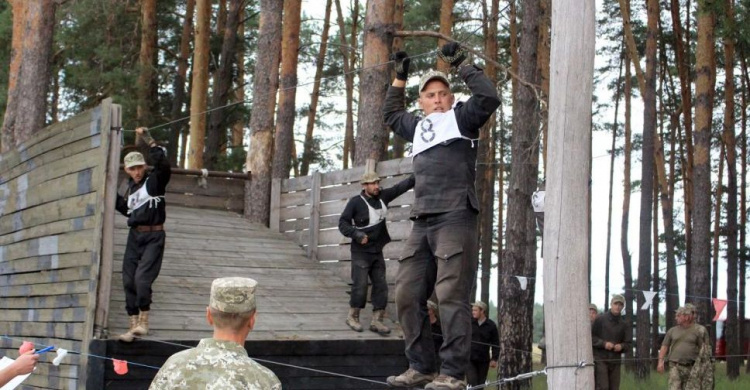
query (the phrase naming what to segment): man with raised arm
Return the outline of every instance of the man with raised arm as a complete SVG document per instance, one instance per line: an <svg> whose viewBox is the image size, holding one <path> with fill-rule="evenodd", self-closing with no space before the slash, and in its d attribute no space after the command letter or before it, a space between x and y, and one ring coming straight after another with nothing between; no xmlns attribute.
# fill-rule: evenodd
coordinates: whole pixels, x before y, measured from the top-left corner
<svg viewBox="0 0 750 390"><path fill-rule="evenodd" d="M425 117L414 116L405 109L405 89L410 60L405 52L394 53L391 59L395 62L396 78L387 92L384 110L385 121L397 135L413 143L412 150L415 181L415 196L411 217L414 223L410 236L405 244L397 276L395 297L405 341L405 352L410 368L402 374L387 378L388 385L395 387L411 387L425 385L427 389L462 389L466 387L465 372L469 362L471 343L471 320L470 297L478 266L477 224L478 204L475 188L477 145L480 129L494 112L500 103L495 87L478 66L465 62L466 54L458 43L452 42L443 46L438 54L441 59L448 62L466 84L472 95L467 101L456 103L447 75L437 71L428 72L420 79L418 104ZM427 311L427 301L434 291L437 297L444 341L439 353L442 363L438 369Z"/></svg>

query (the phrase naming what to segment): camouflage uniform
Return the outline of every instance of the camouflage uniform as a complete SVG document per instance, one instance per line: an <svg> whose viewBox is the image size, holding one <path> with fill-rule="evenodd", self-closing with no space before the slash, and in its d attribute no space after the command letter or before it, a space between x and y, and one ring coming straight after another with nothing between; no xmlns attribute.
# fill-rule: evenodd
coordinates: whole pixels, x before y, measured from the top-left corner
<svg viewBox="0 0 750 390"><path fill-rule="evenodd" d="M203 339L196 348L180 352L170 357L157 374L149 389L153 390L170 389L198 390L209 389L280 390L281 385L279 380L272 371L249 358L246 350L237 343L213 339Z"/></svg>
<svg viewBox="0 0 750 390"><path fill-rule="evenodd" d="M696 335L695 339L701 344L697 347L698 352L694 362L683 362L670 359L669 380L669 390L709 390L713 389L713 363L711 347L708 332L705 327L694 323L688 330ZM674 346L677 342L676 340L669 345L671 338L666 336L664 345ZM671 336L672 328L667 336Z"/></svg>
<svg viewBox="0 0 750 390"><path fill-rule="evenodd" d="M180 352L170 357L157 374L149 389L154 390L171 389L194 390L281 390L281 383L273 372L251 359L242 345L233 341L211 338L201 340L196 348ZM211 308L226 313L250 313L255 311L256 305L254 292L258 282L248 278L230 277L213 280L209 304Z"/></svg>

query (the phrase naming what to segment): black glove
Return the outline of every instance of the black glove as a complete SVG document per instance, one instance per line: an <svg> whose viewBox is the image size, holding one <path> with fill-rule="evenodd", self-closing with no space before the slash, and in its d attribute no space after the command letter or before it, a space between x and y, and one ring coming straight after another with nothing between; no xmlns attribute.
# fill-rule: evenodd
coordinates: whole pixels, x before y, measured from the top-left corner
<svg viewBox="0 0 750 390"><path fill-rule="evenodd" d="M140 132L140 137L136 137L138 138L138 145L143 145L148 146L150 147L152 143L155 143L155 141L152 137L147 129L143 129L145 130L141 134Z"/></svg>
<svg viewBox="0 0 750 390"><path fill-rule="evenodd" d="M465 51L461 48L460 44L456 42L449 42L442 46L441 50L438 53L438 57L444 61L448 63L453 67L456 68L466 59L466 55Z"/></svg>
<svg viewBox="0 0 750 390"><path fill-rule="evenodd" d="M393 53L389 56L389 60L394 61L394 67L396 74L396 78L399 80L406 81L408 76L409 69L410 63L410 59L408 55L405 51L397 51L399 52Z"/></svg>

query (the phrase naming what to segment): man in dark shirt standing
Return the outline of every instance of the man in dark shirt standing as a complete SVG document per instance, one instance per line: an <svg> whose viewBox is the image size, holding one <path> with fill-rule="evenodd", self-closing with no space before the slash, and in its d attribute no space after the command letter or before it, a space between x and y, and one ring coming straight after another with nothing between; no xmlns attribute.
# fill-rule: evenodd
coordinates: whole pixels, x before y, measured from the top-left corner
<svg viewBox="0 0 750 390"><path fill-rule="evenodd" d="M465 389L466 383L463 379L469 362L471 343L471 323L470 302L472 286L475 282L478 262L477 227L478 204L475 187L478 132L500 104L495 85L484 75L481 68L465 62L466 55L458 43L452 42L441 47L438 57L451 64L473 95L465 103L459 102L453 107L455 99L446 75L436 71L429 72L420 79L418 104L426 117L416 117L405 109L405 88L410 60L405 52L394 53L396 78L388 89L384 109L385 121L395 133L413 144L412 150L415 179L415 196L411 217L414 222L410 236L405 244L397 276L395 293L399 320L404 332L405 354L409 362L409 369L400 375L387 377L388 385L396 387L414 387L426 384L426 389ZM438 372L426 303L434 291L437 297L444 341L439 353L442 361Z"/></svg>
<svg viewBox="0 0 750 390"><path fill-rule="evenodd" d="M119 341L132 342L135 336L142 336L148 334L150 305L152 301L152 285L160 272L166 237L163 226L166 216L164 197L167 185L171 177L171 168L164 151L154 140L144 127L136 129L139 141L148 145L150 158L154 168L148 172L144 156L139 152L128 153L124 158L125 170L130 178L125 196L117 194L116 210L128 218L129 233L123 262L122 275L126 301L126 308L129 318L129 331L119 336Z"/></svg>
<svg viewBox="0 0 750 390"><path fill-rule="evenodd" d="M631 345L627 330L627 324L622 317L625 301L622 295L616 294L611 298L610 310L597 316L592 325L592 343L595 362L595 381L597 390L618 390L620 382L621 356Z"/></svg>
<svg viewBox="0 0 750 390"><path fill-rule="evenodd" d="M360 310L365 307L367 295L368 276L372 283L371 297L373 308L373 315L369 329L382 335L389 334L390 330L383 322L388 296L388 288L385 275L386 271L383 250L384 246L392 240L386 226L387 204L414 186L414 179L413 175L392 187L382 190L379 185L380 179L376 172L366 172L360 181L362 190L360 194L351 198L347 204L339 219L339 230L345 236L351 238L351 275L353 284L350 300L350 307L346 322L349 327L358 332L363 330L359 320Z"/></svg>
<svg viewBox="0 0 750 390"><path fill-rule="evenodd" d="M475 302L472 306L472 340L470 364L467 371L467 381L470 386L480 385L485 384L489 368L496 368L499 355L499 336L497 326L491 319L487 318L487 305L483 302Z"/></svg>

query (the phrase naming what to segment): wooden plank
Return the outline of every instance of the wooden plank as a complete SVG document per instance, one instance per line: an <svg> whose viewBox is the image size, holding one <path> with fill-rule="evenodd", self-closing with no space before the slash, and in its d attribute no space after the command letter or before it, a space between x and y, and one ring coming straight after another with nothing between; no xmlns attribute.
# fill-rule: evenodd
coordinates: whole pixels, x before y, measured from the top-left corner
<svg viewBox="0 0 750 390"><path fill-rule="evenodd" d="M341 245L348 244L352 241L347 237L343 236L337 229L319 230L319 245ZM387 228L389 233L393 240L406 239L409 235L411 231L412 221L401 221L399 222L387 222ZM302 235L303 239L306 235Z"/></svg>
<svg viewBox="0 0 750 390"><path fill-rule="evenodd" d="M0 160L0 171L4 174L17 167L22 163L26 163L38 156L51 151L41 147L35 147L35 145L41 145L44 140L56 136L60 137L65 136L69 137L67 142L61 141L50 143L54 150L65 145L75 139L75 135L67 133L73 133L76 129L89 127L92 119L92 110L78 115L63 122L59 122L37 133L20 145L16 147L14 151L4 154ZM39 166L42 164L29 164L33 166ZM92 135L89 130L88 135ZM48 142L47 146L51 146Z"/></svg>
<svg viewBox="0 0 750 390"><path fill-rule="evenodd" d="M321 189L321 201L328 201L333 200L348 199L361 193L362 189L362 185L357 182L352 183L347 183L339 185L328 186ZM407 177L407 175L400 175L402 176L392 177L382 179L380 185L382 189L389 188L396 185Z"/></svg>
<svg viewBox="0 0 750 390"><path fill-rule="evenodd" d="M13 233L0 236L0 246L10 244L16 242L69 232L88 229L93 229L95 226L95 219L91 216L86 216L49 223L35 226L22 230L17 231Z"/></svg>
<svg viewBox="0 0 750 390"><path fill-rule="evenodd" d="M242 211L244 208L244 200L241 198L225 198L187 194L169 193L166 196L168 203L186 207L197 208L206 208L222 210Z"/></svg>
<svg viewBox="0 0 750 390"><path fill-rule="evenodd" d="M83 324L76 322L69 322L65 323L61 322L16 322L0 321L0 333L5 334L12 334L17 337L50 337L66 339L80 339L83 335Z"/></svg>
<svg viewBox="0 0 750 390"><path fill-rule="evenodd" d="M30 209L24 210L10 214L3 215L0 219L0 235L2 235L21 230L25 228L57 221L88 216L94 214L97 197L97 193L89 193L83 195L67 198L52 202L46 203Z"/></svg>
<svg viewBox="0 0 750 390"><path fill-rule="evenodd" d="M309 231L317 233L319 229L319 218L321 214L320 203L321 174L316 170L313 175L313 183L311 189L311 205L310 224ZM311 234L308 244L308 258L314 261L317 261L318 234Z"/></svg>
<svg viewBox="0 0 750 390"><path fill-rule="evenodd" d="M296 191L300 191L309 189L312 185L312 176L305 176L303 177L286 179L282 180L281 187L281 193L283 194L289 192Z"/></svg>
<svg viewBox="0 0 750 390"><path fill-rule="evenodd" d="M0 294L3 298L8 297L46 296L64 295L71 294L88 293L88 287L89 283L87 279L86 281L79 281L63 283L56 283L38 284L26 286L0 286Z"/></svg>
<svg viewBox="0 0 750 390"><path fill-rule="evenodd" d="M87 279L90 277L90 267L79 267L75 268L70 268L59 270L43 271L39 272L16 274L0 275L0 285L11 286L18 286L48 283L53 283L75 281Z"/></svg>
<svg viewBox="0 0 750 390"><path fill-rule="evenodd" d="M86 294L66 294L64 295L53 296L23 297L14 297L16 298L3 297L0 301L0 309L22 309L33 308L31 309L54 308L81 307L86 306Z"/></svg>
<svg viewBox="0 0 750 390"><path fill-rule="evenodd" d="M76 252L78 253L55 254L50 255L36 256L32 258L25 258L16 260L4 261L0 262L0 274L22 273L46 270L62 269L72 267L89 266L92 261L92 254L89 252Z"/></svg>
<svg viewBox="0 0 750 390"><path fill-rule="evenodd" d="M49 322L84 322L86 312L85 308L59 308L57 309L8 309L4 311L3 315L4 321Z"/></svg>
<svg viewBox="0 0 750 390"><path fill-rule="evenodd" d="M81 230L57 235L41 237L4 246L2 253L2 257L4 261L40 256L59 254L91 251L94 247L94 242L92 242L94 230Z"/></svg>
<svg viewBox="0 0 750 390"><path fill-rule="evenodd" d="M318 258L320 261L341 260L349 260L351 257L350 250L348 245L343 245L339 246L322 246L318 247ZM389 243L383 250L384 257L387 259L396 259L400 258L403 246L403 242L398 241Z"/></svg>
<svg viewBox="0 0 750 390"><path fill-rule="evenodd" d="M309 190L305 190L280 194L280 204L279 202L281 208L304 205L309 204L310 200L310 194Z"/></svg>
<svg viewBox="0 0 750 390"><path fill-rule="evenodd" d="M280 206L281 178L273 178L272 181L271 191L270 210L269 226L271 230L275 232L279 231L279 219L280 215L279 212Z"/></svg>
<svg viewBox="0 0 750 390"><path fill-rule="evenodd" d="M189 176L173 174L167 187L167 193L186 193L205 196L226 198L227 197L244 197L244 180L210 177L206 178L207 186L202 188L199 184L199 178L193 176Z"/></svg>

